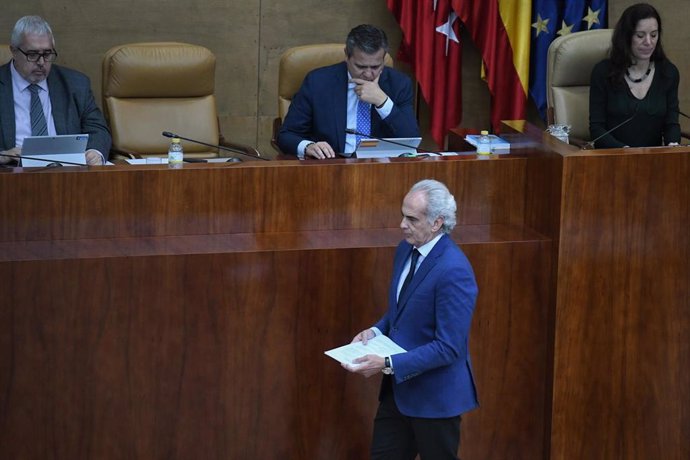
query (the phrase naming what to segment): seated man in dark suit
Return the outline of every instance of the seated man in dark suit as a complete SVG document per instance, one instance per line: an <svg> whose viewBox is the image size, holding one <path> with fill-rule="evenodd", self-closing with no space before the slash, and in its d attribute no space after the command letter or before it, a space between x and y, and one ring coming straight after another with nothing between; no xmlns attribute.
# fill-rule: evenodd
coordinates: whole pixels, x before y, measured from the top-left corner
<svg viewBox="0 0 690 460"><path fill-rule="evenodd" d="M17 21L12 33L10 50L14 59L0 67L0 153L20 158L24 138L31 136L73 134L89 134L86 156L87 164L101 164L107 159L111 145L111 134L103 116L95 102L88 77L79 72L52 64L57 56L52 30L45 20L37 16L26 16ZM10 163L13 159L0 155L0 164Z"/></svg>
<svg viewBox="0 0 690 460"><path fill-rule="evenodd" d="M346 134L346 128L377 137L419 137L419 130L413 111L413 94L411 80L399 71L384 66L384 57L389 48L385 32L371 25L360 25L351 30L346 41L344 62L311 71L306 77L300 89L293 99L278 136L278 144L283 152L296 155L300 158L334 158L337 152L349 156L354 152L362 135Z"/></svg>

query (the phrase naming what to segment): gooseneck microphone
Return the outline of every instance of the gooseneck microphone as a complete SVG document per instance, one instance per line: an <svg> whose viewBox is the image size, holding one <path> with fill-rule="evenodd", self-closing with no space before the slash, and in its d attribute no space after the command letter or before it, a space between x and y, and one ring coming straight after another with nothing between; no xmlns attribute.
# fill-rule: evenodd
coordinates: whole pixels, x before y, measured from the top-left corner
<svg viewBox="0 0 690 460"><path fill-rule="evenodd" d="M16 156L0 153L0 156L3 157L10 158L17 161L21 160L22 158L36 161L45 162L47 167L59 167L64 165L77 166L90 166L87 164L65 161L58 161L54 159L48 159L36 157L24 156ZM6 166L5 164L1 166Z"/></svg>
<svg viewBox="0 0 690 460"><path fill-rule="evenodd" d="M594 139L584 144L581 148L581 150L588 150L594 148L595 143L599 140L610 134L622 126L630 122L636 116L638 111L638 107L636 106L633 115L623 121Z"/></svg>
<svg viewBox="0 0 690 460"><path fill-rule="evenodd" d="M201 141L189 138L167 131L163 131L162 134L164 137L173 138L177 138L198 144L214 148L231 152L242 155L261 160L266 161L270 161L270 158L265 158L259 155L250 154L239 149L234 148L215 144L211 144ZM241 161L242 160L234 156L237 160Z"/></svg>
<svg viewBox="0 0 690 460"><path fill-rule="evenodd" d="M417 148L398 142L392 140L388 138L383 138L379 137L369 134L362 133L354 129L349 128L344 131L348 134L352 134L360 136L367 138L370 138L386 142L392 144L410 149L414 149L425 154L431 154L435 155L442 156L442 154L438 152L431 151L418 147ZM413 157L417 154L412 154Z"/></svg>

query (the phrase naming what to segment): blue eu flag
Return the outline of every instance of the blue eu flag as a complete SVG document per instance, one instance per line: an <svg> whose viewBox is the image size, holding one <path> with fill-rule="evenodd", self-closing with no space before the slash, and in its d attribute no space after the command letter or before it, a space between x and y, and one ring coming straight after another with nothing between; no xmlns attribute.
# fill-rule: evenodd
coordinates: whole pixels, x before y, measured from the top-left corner
<svg viewBox="0 0 690 460"><path fill-rule="evenodd" d="M556 37L574 32L607 27L607 0L533 0L532 9L530 82L530 94L536 105L542 118L546 121L546 110L547 106L546 93L547 52L550 44Z"/></svg>

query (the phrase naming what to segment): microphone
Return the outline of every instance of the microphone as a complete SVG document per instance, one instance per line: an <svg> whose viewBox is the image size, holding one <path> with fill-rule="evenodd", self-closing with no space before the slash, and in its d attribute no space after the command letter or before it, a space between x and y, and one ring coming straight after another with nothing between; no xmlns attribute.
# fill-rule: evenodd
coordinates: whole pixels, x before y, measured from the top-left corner
<svg viewBox="0 0 690 460"><path fill-rule="evenodd" d="M270 161L270 159L262 157L259 155L250 154L238 149L220 145L206 143L201 141L181 136L177 134L167 131L163 131L162 134L164 137L173 138L173 137L188 141L194 143L202 145L243 155L253 158L258 159L265 161ZM243 161L236 157L232 157L239 161Z"/></svg>
<svg viewBox="0 0 690 460"><path fill-rule="evenodd" d="M630 122L636 116L638 109L637 105L634 112L631 116L615 126L594 139L584 144L581 148L581 150L587 150L592 149L597 141L610 134L617 129L626 124Z"/></svg>
<svg viewBox="0 0 690 460"><path fill-rule="evenodd" d="M354 129L349 128L344 131L348 134L352 134L382 141L392 144L404 147L409 149L414 147L388 139L379 137L369 134L362 133ZM441 156L441 153L431 151L418 147L415 149L425 154L432 154ZM417 156L417 154L405 154L404 157L413 157Z"/></svg>
<svg viewBox="0 0 690 460"><path fill-rule="evenodd" d="M22 158L32 160L39 161L47 163L46 167L47 166L51 167L67 165L76 166L90 166L87 164L77 163L73 162L65 161L60 160L59 162L54 159L47 159L35 157L23 156L16 156L0 153L0 156L10 158L14 160L20 161Z"/></svg>

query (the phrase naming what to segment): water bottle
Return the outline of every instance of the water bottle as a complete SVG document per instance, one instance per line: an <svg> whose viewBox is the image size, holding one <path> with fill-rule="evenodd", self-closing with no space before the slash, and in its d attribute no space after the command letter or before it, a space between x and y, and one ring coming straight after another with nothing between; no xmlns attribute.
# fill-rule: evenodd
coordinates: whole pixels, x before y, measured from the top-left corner
<svg viewBox="0 0 690 460"><path fill-rule="evenodd" d="M491 139L487 130L482 130L479 137L476 150L477 154L481 155L490 154L491 152Z"/></svg>
<svg viewBox="0 0 690 460"><path fill-rule="evenodd" d="M180 138L173 137L170 144L168 154L168 163L169 167L174 168L179 168L182 166L183 158L183 148L180 142Z"/></svg>

